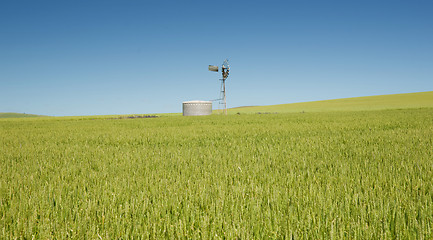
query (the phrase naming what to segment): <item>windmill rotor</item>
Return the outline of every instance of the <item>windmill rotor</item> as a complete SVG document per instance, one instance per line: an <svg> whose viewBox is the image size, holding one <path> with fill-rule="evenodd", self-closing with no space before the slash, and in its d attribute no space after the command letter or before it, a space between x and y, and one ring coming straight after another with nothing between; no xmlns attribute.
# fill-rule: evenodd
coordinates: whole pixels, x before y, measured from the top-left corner
<svg viewBox="0 0 433 240"><path fill-rule="evenodd" d="M222 75L224 80L228 78L230 67L228 61L228 59L225 59L222 65Z"/></svg>

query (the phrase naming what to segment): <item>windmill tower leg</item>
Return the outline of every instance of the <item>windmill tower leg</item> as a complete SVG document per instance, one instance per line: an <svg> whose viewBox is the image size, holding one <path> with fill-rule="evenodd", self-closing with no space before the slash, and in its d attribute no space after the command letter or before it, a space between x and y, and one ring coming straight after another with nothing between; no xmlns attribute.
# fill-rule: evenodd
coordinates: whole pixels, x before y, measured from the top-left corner
<svg viewBox="0 0 433 240"><path fill-rule="evenodd" d="M227 115L227 111L226 98L226 93L225 84L225 80L223 80L223 92L224 96L223 97L224 111L225 115Z"/></svg>
<svg viewBox="0 0 433 240"><path fill-rule="evenodd" d="M223 79L219 79L221 80L220 93L218 105L218 110L219 114L223 114L224 112L224 95L225 95L224 91L225 89L224 85L224 81Z"/></svg>

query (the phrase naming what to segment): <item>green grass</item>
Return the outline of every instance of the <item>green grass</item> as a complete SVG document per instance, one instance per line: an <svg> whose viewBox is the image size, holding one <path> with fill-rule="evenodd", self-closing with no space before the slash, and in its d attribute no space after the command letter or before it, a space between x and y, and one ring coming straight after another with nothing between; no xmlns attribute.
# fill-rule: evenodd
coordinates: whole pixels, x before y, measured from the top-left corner
<svg viewBox="0 0 433 240"><path fill-rule="evenodd" d="M0 118L20 118L37 117L42 117L42 115L29 114L21 113L0 113Z"/></svg>
<svg viewBox="0 0 433 240"><path fill-rule="evenodd" d="M362 97L338 99L320 101L286 104L263 106L259 106L245 107L229 109L229 113L233 114L236 113L255 113L259 112L264 113L270 113L301 112L317 112L340 111L359 111L374 110L397 109L420 108L433 107L433 91L425 92L399 94L385 95Z"/></svg>
<svg viewBox="0 0 433 240"><path fill-rule="evenodd" d="M218 115L195 117L165 116L149 119L65 118L5 119L0 122L0 217L0 239L66 239L166 238L247 239L291 238L298 239L433 239L433 107L396 110L319 112L315 113L247 114L223 116Z"/></svg>

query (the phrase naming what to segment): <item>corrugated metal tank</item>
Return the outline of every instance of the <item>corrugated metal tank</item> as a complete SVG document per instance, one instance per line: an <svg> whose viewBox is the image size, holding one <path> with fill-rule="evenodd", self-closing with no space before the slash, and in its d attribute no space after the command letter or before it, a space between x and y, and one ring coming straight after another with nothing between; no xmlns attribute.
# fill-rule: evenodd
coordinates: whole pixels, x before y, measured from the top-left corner
<svg viewBox="0 0 433 240"><path fill-rule="evenodd" d="M185 101L187 102L183 102L183 116L191 116L206 115L210 115L212 112L212 102L210 101Z"/></svg>

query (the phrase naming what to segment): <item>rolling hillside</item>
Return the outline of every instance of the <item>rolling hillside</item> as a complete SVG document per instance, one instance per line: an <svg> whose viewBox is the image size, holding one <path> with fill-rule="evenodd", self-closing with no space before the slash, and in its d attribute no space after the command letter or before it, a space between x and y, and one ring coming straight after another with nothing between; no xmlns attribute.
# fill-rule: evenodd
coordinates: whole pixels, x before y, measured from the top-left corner
<svg viewBox="0 0 433 240"><path fill-rule="evenodd" d="M41 117L42 115L29 114L21 113L0 113L0 118L20 118L37 117Z"/></svg>
<svg viewBox="0 0 433 240"><path fill-rule="evenodd" d="M318 101L297 103L262 106L241 107L229 109L229 112L233 114L240 113L273 113L296 112L316 112L339 111L353 111L374 110L397 109L422 108L429 107L433 107L433 91L424 92L400 94L384 95L361 97L338 99Z"/></svg>

